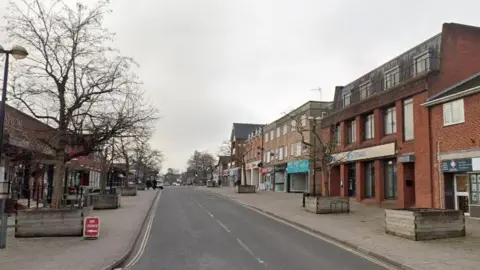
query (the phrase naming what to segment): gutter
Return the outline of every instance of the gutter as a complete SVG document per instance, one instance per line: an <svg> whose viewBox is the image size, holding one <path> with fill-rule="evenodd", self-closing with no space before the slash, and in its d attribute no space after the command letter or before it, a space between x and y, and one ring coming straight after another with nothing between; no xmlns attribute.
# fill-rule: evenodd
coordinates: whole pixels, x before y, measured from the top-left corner
<svg viewBox="0 0 480 270"><path fill-rule="evenodd" d="M443 97L429 101L428 101L424 103L420 105L422 106L429 107L431 106L440 104L455 100L463 97L475 94L480 92L480 86L476 86L476 87L471 88L458 93L457 93Z"/></svg>

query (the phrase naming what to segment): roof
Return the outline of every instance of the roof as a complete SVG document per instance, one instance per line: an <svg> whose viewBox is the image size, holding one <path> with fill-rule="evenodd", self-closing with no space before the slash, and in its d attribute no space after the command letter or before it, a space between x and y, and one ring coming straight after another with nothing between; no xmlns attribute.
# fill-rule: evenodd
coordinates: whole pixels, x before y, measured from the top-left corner
<svg viewBox="0 0 480 270"><path fill-rule="evenodd" d="M465 96L480 92L480 72L479 72L455 84L432 96L428 98L426 102L422 105L429 106L439 104Z"/></svg>
<svg viewBox="0 0 480 270"><path fill-rule="evenodd" d="M233 123L233 127L231 136L231 140L232 140L234 135L236 139L247 139L249 134L253 131L264 126L264 124L260 124L240 123Z"/></svg>
<svg viewBox="0 0 480 270"><path fill-rule="evenodd" d="M228 164L230 162L231 158L230 156L219 156L218 164Z"/></svg>

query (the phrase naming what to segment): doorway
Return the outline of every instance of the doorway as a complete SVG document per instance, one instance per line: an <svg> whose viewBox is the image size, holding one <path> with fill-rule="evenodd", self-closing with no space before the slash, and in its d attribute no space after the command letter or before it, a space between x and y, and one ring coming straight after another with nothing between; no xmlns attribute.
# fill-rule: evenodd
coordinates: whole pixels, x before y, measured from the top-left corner
<svg viewBox="0 0 480 270"><path fill-rule="evenodd" d="M469 213L469 180L469 176L465 174L461 174L463 175L455 175L454 179L455 203L455 209L458 210L462 210L467 216Z"/></svg>

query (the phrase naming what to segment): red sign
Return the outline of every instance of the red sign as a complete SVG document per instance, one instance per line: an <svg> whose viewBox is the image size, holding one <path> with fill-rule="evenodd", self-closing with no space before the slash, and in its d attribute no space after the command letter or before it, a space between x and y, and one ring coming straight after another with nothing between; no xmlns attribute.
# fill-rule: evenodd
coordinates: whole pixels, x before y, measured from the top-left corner
<svg viewBox="0 0 480 270"><path fill-rule="evenodd" d="M85 217L84 220L84 233L83 231L84 238L97 238L99 237L100 229L100 221L99 217Z"/></svg>

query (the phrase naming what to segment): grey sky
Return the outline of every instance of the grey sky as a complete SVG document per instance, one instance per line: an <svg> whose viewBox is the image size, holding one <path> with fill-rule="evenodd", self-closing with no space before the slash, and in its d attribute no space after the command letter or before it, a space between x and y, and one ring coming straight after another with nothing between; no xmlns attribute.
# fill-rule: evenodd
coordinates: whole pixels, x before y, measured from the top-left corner
<svg viewBox="0 0 480 270"><path fill-rule="evenodd" d="M281 116L283 112L296 107L309 100L319 100L319 93L310 90L319 86L323 88L323 100L332 99L334 85L344 85L422 41L440 32L442 22L455 22L480 26L480 18L477 14L480 7L479 1L421 0L365 0L334 0L328 1L308 0L113 0L111 6L114 12L107 17L106 25L117 34L115 45L125 55L133 56L140 65L137 73L144 82L149 96L161 111L162 118L157 125L157 131L151 143L164 152L167 158L163 169L170 167L184 169L186 160L195 149L216 152L221 141L229 137L232 122L268 123ZM0 44L4 44L5 37L0 34Z"/></svg>

